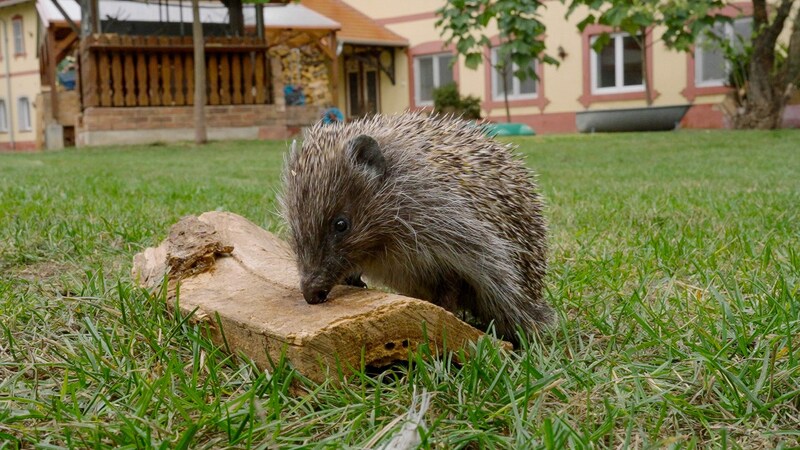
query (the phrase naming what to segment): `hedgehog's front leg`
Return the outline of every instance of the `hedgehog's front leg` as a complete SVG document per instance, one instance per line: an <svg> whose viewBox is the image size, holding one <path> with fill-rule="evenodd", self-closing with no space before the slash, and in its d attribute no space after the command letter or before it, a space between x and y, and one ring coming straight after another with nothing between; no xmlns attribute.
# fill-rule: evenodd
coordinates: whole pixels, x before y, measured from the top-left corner
<svg viewBox="0 0 800 450"><path fill-rule="evenodd" d="M345 284L349 286L352 286L362 288L367 288L367 286L363 281L361 278L361 273L357 273L349 276L345 279Z"/></svg>
<svg viewBox="0 0 800 450"><path fill-rule="evenodd" d="M462 278L455 274L447 274L441 281L437 288L432 302L437 305L455 314L460 310L469 309L474 301L474 291L468 283Z"/></svg>

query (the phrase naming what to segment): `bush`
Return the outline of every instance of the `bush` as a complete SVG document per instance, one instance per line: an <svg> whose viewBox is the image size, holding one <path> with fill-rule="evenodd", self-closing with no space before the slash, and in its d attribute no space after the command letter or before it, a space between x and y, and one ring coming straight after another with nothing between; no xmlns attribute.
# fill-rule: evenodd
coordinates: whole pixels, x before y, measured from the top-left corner
<svg viewBox="0 0 800 450"><path fill-rule="evenodd" d="M480 101L479 97L469 96L462 97L459 92L457 84L451 83L434 89L433 94L434 110L439 113L444 114L452 114L467 119L475 120L480 119Z"/></svg>

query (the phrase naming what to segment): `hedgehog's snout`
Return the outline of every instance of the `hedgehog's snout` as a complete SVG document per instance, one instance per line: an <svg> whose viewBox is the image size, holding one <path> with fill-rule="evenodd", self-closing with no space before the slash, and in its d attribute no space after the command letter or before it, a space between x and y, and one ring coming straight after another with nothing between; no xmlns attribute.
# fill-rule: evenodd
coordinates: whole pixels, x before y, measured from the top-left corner
<svg viewBox="0 0 800 450"><path fill-rule="evenodd" d="M332 287L329 283L325 283L320 277L313 276L311 277L305 277L301 281L301 290L304 298L308 304L317 304L325 302Z"/></svg>
<svg viewBox="0 0 800 450"><path fill-rule="evenodd" d="M321 303L326 302L329 291L330 290L311 287L312 288L303 288L303 294L304 298L308 304L317 304Z"/></svg>

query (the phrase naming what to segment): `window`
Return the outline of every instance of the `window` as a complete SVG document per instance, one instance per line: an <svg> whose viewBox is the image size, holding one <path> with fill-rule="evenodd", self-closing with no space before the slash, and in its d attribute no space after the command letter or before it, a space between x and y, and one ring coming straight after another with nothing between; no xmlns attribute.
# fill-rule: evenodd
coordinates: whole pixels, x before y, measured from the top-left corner
<svg viewBox="0 0 800 450"><path fill-rule="evenodd" d="M14 43L14 49L15 55L25 55L25 47L24 38L22 17L18 16L12 20L12 24Z"/></svg>
<svg viewBox="0 0 800 450"><path fill-rule="evenodd" d="M31 131L30 106L29 99L26 97L20 97L18 100L18 129L21 131Z"/></svg>
<svg viewBox="0 0 800 450"><path fill-rule="evenodd" d="M599 93L637 92L643 90L642 66L643 64L641 47L637 40L627 34L612 34L610 42L599 51L591 50L591 66L592 92ZM596 36L591 39L591 45L597 40Z"/></svg>
<svg viewBox="0 0 800 450"><path fill-rule="evenodd" d="M0 132L8 132L8 128L7 113L6 104L4 99L0 99Z"/></svg>
<svg viewBox="0 0 800 450"><path fill-rule="evenodd" d="M508 99L524 99L537 97L537 83L535 79L527 78L523 81L514 76L514 72L520 67L508 59L505 66L506 70L502 71L496 68L499 59L498 48L493 48L491 53L492 69L492 95L493 99L498 100L504 99L504 85L503 78L505 75L505 85L509 88ZM536 66L536 61L532 61L530 66L535 72Z"/></svg>
<svg viewBox="0 0 800 450"><path fill-rule="evenodd" d="M433 90L444 85L454 82L453 70L451 66L453 59L453 55L448 53L428 56L415 57L414 62L415 92L415 101L417 105L431 105L433 100Z"/></svg>
<svg viewBox="0 0 800 450"><path fill-rule="evenodd" d="M714 36L703 34L698 37L695 53L695 85L700 86L721 86L726 83L730 69L730 65L726 60L720 43L717 39L729 41L733 47L735 51L743 51L743 42L749 41L752 34L752 18L736 19L733 23L717 23L708 33Z"/></svg>

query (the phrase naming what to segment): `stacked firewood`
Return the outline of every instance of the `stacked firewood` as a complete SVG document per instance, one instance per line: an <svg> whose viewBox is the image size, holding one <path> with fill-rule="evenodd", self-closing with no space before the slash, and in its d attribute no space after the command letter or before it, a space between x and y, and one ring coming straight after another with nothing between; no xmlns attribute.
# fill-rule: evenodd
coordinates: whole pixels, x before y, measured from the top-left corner
<svg viewBox="0 0 800 450"><path fill-rule="evenodd" d="M275 74L284 85L293 87L295 91L300 87L305 97L305 104L322 105L332 105L332 98L330 88L329 70L324 55L316 45L310 44L294 47L284 44L273 46L269 51L270 56L279 60L281 68L281 74Z"/></svg>

